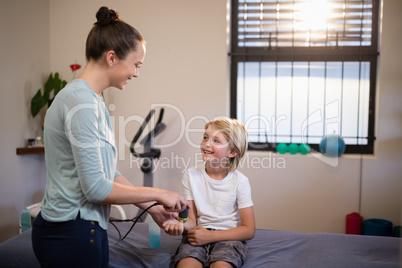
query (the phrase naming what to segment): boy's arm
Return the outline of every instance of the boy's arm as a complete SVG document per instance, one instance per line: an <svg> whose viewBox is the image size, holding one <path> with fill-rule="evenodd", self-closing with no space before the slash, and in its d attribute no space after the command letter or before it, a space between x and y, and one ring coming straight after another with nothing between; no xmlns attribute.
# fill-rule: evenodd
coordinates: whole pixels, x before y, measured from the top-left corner
<svg viewBox="0 0 402 268"><path fill-rule="evenodd" d="M239 210L239 213L241 222L241 226L237 227L227 230L209 231L204 228L199 226L189 230L187 235L190 244L194 246L198 246L220 241L228 241L233 240L244 241L249 240L253 238L255 234L255 221L254 216L253 207L248 207Z"/></svg>
<svg viewBox="0 0 402 268"><path fill-rule="evenodd" d="M194 200L188 200L189 203L191 207L189 208L189 212L188 219L184 224L184 231L187 231L196 227L197 223L197 208L196 208Z"/></svg>
<svg viewBox="0 0 402 268"><path fill-rule="evenodd" d="M184 223L176 219L172 219L168 221L165 222L162 226L166 233L170 234L171 235L180 235L185 231L192 229L196 226L197 218L197 212L195 204L193 200L188 200L190 206L189 209L188 220Z"/></svg>

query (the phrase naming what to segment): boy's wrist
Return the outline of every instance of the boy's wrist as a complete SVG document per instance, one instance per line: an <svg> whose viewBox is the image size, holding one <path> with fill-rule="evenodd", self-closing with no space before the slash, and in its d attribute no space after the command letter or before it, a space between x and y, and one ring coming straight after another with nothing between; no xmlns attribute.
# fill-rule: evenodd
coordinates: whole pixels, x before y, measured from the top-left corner
<svg viewBox="0 0 402 268"><path fill-rule="evenodd" d="M212 244L212 242L216 242L220 241L225 240L223 235L225 231L220 230L216 231L217 230L213 231L208 232L210 233L210 238Z"/></svg>

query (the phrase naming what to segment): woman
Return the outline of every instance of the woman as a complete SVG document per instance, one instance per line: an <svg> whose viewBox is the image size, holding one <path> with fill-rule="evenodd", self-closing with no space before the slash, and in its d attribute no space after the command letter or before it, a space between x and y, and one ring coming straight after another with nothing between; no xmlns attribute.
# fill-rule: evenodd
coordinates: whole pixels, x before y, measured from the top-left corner
<svg viewBox="0 0 402 268"><path fill-rule="evenodd" d="M55 98L45 117L44 130L47 174L45 194L42 204L42 210L33 224L32 241L35 254L42 267L107 267L109 258L108 240L106 231L111 204L134 204L143 209L156 202L164 206L154 206L148 212L160 226L176 212L181 211L189 204L180 194L160 189L134 186L116 170L117 153L109 115L101 96L102 92L109 87L115 87L122 90L131 78L138 77L140 65L143 63L146 52L145 41L136 29L120 20L116 11L101 6L96 15L97 20L87 38L86 47L87 64L81 75L67 85Z"/></svg>

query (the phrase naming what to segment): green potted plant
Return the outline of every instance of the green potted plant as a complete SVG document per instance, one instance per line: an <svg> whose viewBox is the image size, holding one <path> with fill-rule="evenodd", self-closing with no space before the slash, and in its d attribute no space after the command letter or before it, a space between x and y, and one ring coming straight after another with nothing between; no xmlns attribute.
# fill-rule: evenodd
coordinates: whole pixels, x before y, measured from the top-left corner
<svg viewBox="0 0 402 268"><path fill-rule="evenodd" d="M39 112L45 106L49 107L57 94L67 83L68 82L64 80L60 80L59 73L55 72L57 73L50 73L50 74L44 86L44 91L42 95L42 89L39 89L32 99L31 102L31 113L34 118Z"/></svg>
<svg viewBox="0 0 402 268"><path fill-rule="evenodd" d="M66 86L67 81L61 79L58 72L54 73L50 73L50 74L44 86L44 91L42 94L42 89L39 89L32 99L31 102L31 113L34 118L39 112L45 106L49 107L56 96L60 90ZM74 74L73 79L74 79L76 71L82 66L76 63L69 66Z"/></svg>

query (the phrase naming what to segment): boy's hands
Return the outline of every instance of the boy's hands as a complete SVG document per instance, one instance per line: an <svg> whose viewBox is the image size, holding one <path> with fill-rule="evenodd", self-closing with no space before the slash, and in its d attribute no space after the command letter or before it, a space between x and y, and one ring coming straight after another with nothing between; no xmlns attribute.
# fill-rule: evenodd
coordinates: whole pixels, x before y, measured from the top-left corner
<svg viewBox="0 0 402 268"><path fill-rule="evenodd" d="M204 245L209 243L214 242L212 238L211 240L210 234L211 236L212 232L208 230L201 226L196 226L196 227L192 229L187 231L187 237L190 244L194 246L199 246Z"/></svg>
<svg viewBox="0 0 402 268"><path fill-rule="evenodd" d="M179 220L178 214L179 213L175 212L173 217L172 218L165 221L162 226L166 233L170 235L182 235L185 230L193 229L196 225L196 217L197 219L196 210L197 212L196 207L193 200L188 200L188 220L184 223L185 222ZM184 215L181 216L184 217Z"/></svg>
<svg viewBox="0 0 402 268"><path fill-rule="evenodd" d="M199 226L196 227L187 231L187 237L190 244L194 246L199 246L211 243L210 234L212 233L203 227ZM167 234L172 235L180 235L183 233L184 229L184 223L176 219L170 219L172 220L168 220L163 223L163 228Z"/></svg>
<svg viewBox="0 0 402 268"><path fill-rule="evenodd" d="M165 231L167 234L177 236L177 235L181 235L184 231L184 223L174 218L169 220L168 220L163 223L162 227Z"/></svg>

